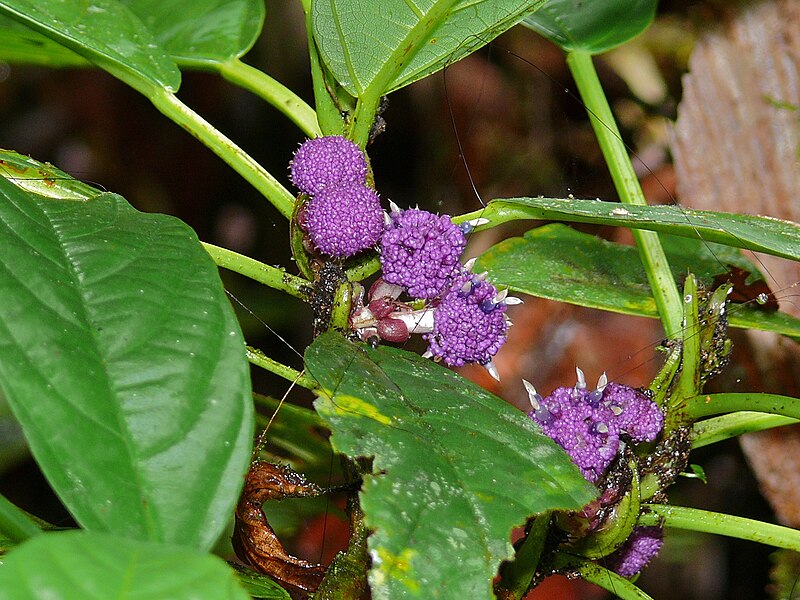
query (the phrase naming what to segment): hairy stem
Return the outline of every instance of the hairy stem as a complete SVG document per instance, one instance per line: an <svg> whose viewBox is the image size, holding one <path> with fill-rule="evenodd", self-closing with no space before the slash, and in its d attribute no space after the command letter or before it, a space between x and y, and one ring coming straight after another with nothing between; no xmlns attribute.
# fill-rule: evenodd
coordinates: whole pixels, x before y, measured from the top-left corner
<svg viewBox="0 0 800 600"><path fill-rule="evenodd" d="M216 246L208 243L202 242L205 249L218 266L237 273L268 286L288 293L308 303L312 287L312 283L302 278L288 273L281 268L274 267L227 249Z"/></svg>
<svg viewBox="0 0 800 600"><path fill-rule="evenodd" d="M262 351L253 347L247 346L246 353L248 361L252 364L275 374L308 390L315 391L321 389L317 382L300 372L269 357Z"/></svg>
<svg viewBox="0 0 800 600"><path fill-rule="evenodd" d="M221 158L270 201L287 219L291 217L294 205L294 196L284 187L266 170L233 142L181 101L174 94L159 88L149 98L159 111L190 133Z"/></svg>
<svg viewBox="0 0 800 600"><path fill-rule="evenodd" d="M790 528L736 516L684 507L656 504L645 504L639 520L639 525L661 525L674 528L715 534L747 540L796 551L800 551L800 531Z"/></svg>
<svg viewBox="0 0 800 600"><path fill-rule="evenodd" d="M647 203L594 67L591 55L585 52L568 52L567 62L589 115L591 122L621 201L626 204L643 205ZM682 307L679 294L657 233L632 229L667 337L673 338L680 334Z"/></svg>
<svg viewBox="0 0 800 600"><path fill-rule="evenodd" d="M232 83L255 94L276 108L293 122L311 139L322 135L314 109L288 88L260 70L235 58L217 65L218 71L223 78Z"/></svg>

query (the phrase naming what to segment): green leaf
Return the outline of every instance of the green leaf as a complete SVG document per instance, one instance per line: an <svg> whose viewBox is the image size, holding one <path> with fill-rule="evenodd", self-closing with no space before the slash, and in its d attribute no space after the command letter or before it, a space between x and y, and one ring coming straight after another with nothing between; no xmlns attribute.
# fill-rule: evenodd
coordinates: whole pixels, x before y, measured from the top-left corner
<svg viewBox="0 0 800 600"><path fill-rule="evenodd" d="M179 65L189 67L202 67L241 57L253 46L261 31L265 16L264 0L193 0L189 2L182 0L120 0L139 17L163 48Z"/></svg>
<svg viewBox="0 0 800 600"><path fill-rule="evenodd" d="M534 14L525 18L521 23L539 33L566 51L582 51L594 54L602 53L626 42L644 31L654 20L658 0L593 0L589 2L582 0L550 0Z"/></svg>
<svg viewBox="0 0 800 600"><path fill-rule="evenodd" d="M277 583L268 577L260 574L245 567L235 564L231 564L236 570L239 578L239 582L251 597L259 599L272 600L291 600L290 594Z"/></svg>
<svg viewBox="0 0 800 600"><path fill-rule="evenodd" d="M191 2L180 0L120 0L119 4L124 5L139 18L167 55L182 67L201 68L241 57L252 47L261 31L265 15L264 3L258 0L199 0ZM58 67L91 65L86 59L42 34L7 18L0 18L0 58L7 61Z"/></svg>
<svg viewBox="0 0 800 600"><path fill-rule="evenodd" d="M52 40L48 37L5 16L0 16L0 60L10 63L21 63L38 65L50 67L86 67L92 65L85 58Z"/></svg>
<svg viewBox="0 0 800 600"><path fill-rule="evenodd" d="M658 314L638 252L634 247L612 243L590 235L581 233L561 224L551 224L528 231L523 237L508 238L489 249L477 260L476 269L489 271L489 277L494 284L531 295L619 313L657 318ZM730 265L758 273L754 267L737 252L721 245L662 235L662 241L676 281L682 281L688 271L692 271L706 287L710 287L717 275L725 274ZM729 324L735 327L766 330L800 338L800 320L784 313L763 311L749 305L734 305L728 311Z"/></svg>
<svg viewBox="0 0 800 600"><path fill-rule="evenodd" d="M137 16L118 0L94 0L90 3L83 0L62 0L58 2L40 2L33 0L0 0L0 14L5 14L69 49L107 71L127 84L145 94L154 88L175 92L180 87L180 71Z"/></svg>
<svg viewBox="0 0 800 600"><path fill-rule="evenodd" d="M314 35L323 59L338 81L351 95L359 97L369 88L374 95L379 96L409 84L443 68L486 44L540 6L544 0L386 0L379 2L365 2L361 0L315 0L312 5Z"/></svg>
<svg viewBox="0 0 800 600"><path fill-rule="evenodd" d="M139 541L104 534L70 531L37 536L9 553L0 567L0 597L18 600L249 600L248 596L238 582L235 574L220 558L186 548ZM288 598L288 596L272 596L276 598Z"/></svg>
<svg viewBox="0 0 800 600"><path fill-rule="evenodd" d="M66 200L87 200L95 197L103 192L87 184L75 179L68 174L48 163L42 163L30 157L22 155L12 151L0 149L0 176L11 182L17 187L43 197Z"/></svg>
<svg viewBox="0 0 800 600"><path fill-rule="evenodd" d="M502 400L435 363L400 349L382 347L371 349L354 344L331 332L318 337L306 352L306 369L325 389L314 405L333 430L333 448L351 456L374 456L373 475L365 477L361 497L368 526L376 530L368 539L373 562L370 583L375 598L492 598L491 581L501 560L511 557L510 530L530 515L553 509L578 509L596 494L564 452L538 430L532 420Z"/></svg>
<svg viewBox="0 0 800 600"><path fill-rule="evenodd" d="M0 387L26 435L33 454L57 494L84 528L142 539L164 541L209 548L224 529L237 498L249 461L253 423L248 366L242 336L214 265L189 227L172 217L139 213L117 194L102 193L87 201L61 200L34 195L0 177L0 334Z"/></svg>
<svg viewBox="0 0 800 600"><path fill-rule="evenodd" d="M800 224L772 217L687 209L673 205L641 206L596 200L546 198L531 198L494 199L483 209L463 216L456 221L461 222L477 217L485 217L491 221L492 226L510 221L528 219L590 223L657 231L684 237L697 238L739 248L751 250L800 261Z"/></svg>

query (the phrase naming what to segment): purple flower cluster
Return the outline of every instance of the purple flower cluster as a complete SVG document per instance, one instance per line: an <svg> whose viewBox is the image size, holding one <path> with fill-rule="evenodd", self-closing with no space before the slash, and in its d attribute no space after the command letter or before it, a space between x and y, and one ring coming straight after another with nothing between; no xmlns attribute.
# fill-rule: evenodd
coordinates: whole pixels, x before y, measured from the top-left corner
<svg viewBox="0 0 800 600"><path fill-rule="evenodd" d="M305 226L312 242L321 252L333 257L347 258L377 244L383 231L384 216L377 193L366 185L367 166L365 157L357 145L342 136L327 136L305 141L295 154L290 166L292 183L311 198L306 207Z"/></svg>
<svg viewBox="0 0 800 600"><path fill-rule="evenodd" d="M383 279L387 282L403 286L412 297L424 299L435 298L441 294L455 275L461 272L460 257L466 245L466 239L460 228L453 224L448 215L435 215L427 211L416 209L409 209L402 211L392 211L389 222L381 238L381 254L380 258L383 270Z"/></svg>
<svg viewBox="0 0 800 600"><path fill-rule="evenodd" d="M663 528L656 526L637 526L622 546L614 553L607 557L609 568L623 577L632 577L641 571L658 553L663 543Z"/></svg>
<svg viewBox="0 0 800 600"><path fill-rule="evenodd" d="M555 389L550 396L543 398L526 382L532 406L529 416L541 426L544 433L562 447L570 456L587 480L596 484L605 473L619 451L621 437L636 442L653 441L663 429L664 417L657 405L644 394L636 389L614 383L599 386L596 390L588 391L579 376L579 384L572 388L563 387Z"/></svg>
<svg viewBox="0 0 800 600"><path fill-rule="evenodd" d="M464 272L454 282L435 308L433 314L433 331L423 337L429 342L429 353L433 356L441 359L449 366L462 366L466 363L477 362L483 365L487 365L505 342L507 329L505 313L507 307L493 285L477 276Z"/></svg>
<svg viewBox="0 0 800 600"><path fill-rule="evenodd" d="M326 136L305 141L296 152L290 166L291 182L304 193L312 197L327 187L345 184L364 184L367 173L367 163L362 151L355 143L341 136Z"/></svg>

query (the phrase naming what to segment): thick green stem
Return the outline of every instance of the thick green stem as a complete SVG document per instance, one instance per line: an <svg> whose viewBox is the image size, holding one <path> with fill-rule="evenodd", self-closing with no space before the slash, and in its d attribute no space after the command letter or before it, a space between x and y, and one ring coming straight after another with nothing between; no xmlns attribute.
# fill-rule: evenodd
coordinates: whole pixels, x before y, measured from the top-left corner
<svg viewBox="0 0 800 600"><path fill-rule="evenodd" d="M656 504L642 505L643 511L639 521L639 525L661 525L674 528L715 534L747 540L796 551L800 551L800 531L790 528L736 516L684 507Z"/></svg>
<svg viewBox="0 0 800 600"><path fill-rule="evenodd" d="M773 394L751 392L753 393L725 393L696 396L687 400L686 405L686 413L690 420L695 421L703 417L723 413L732 413L738 411L753 411L800 419L800 399L792 397Z"/></svg>
<svg viewBox="0 0 800 600"><path fill-rule="evenodd" d="M694 424L691 435L692 441L692 450L744 434L799 423L798 419L777 415L746 411L741 411L700 421Z"/></svg>
<svg viewBox="0 0 800 600"><path fill-rule="evenodd" d="M312 283L300 277L287 273L283 269L274 267L227 249L216 246L208 243L202 242L205 249L218 266L237 273L273 288L284 291L304 301L308 302L312 287Z"/></svg>
<svg viewBox="0 0 800 600"><path fill-rule="evenodd" d="M21 543L41 533L41 529L36 524L24 511L15 505L2 495L0 495L0 533L12 540L16 542Z"/></svg>
<svg viewBox="0 0 800 600"><path fill-rule="evenodd" d="M232 83L257 95L280 111L292 121L311 139L322 135L314 109L292 91L262 71L242 62L237 57L224 63L218 63L218 71L223 78Z"/></svg>
<svg viewBox="0 0 800 600"><path fill-rule="evenodd" d="M270 201L287 219L291 217L295 200L291 193L267 171L251 157L199 115L181 101L173 94L165 90L158 90L148 97L158 110L194 136L221 158Z"/></svg>
<svg viewBox="0 0 800 600"><path fill-rule="evenodd" d="M643 205L647 203L625 147L594 67L591 55L585 52L568 52L567 62L589 115L591 122L621 201L626 204ZM674 338L680 334L682 309L679 292L676 287L657 233L632 229L667 337Z"/></svg>
<svg viewBox="0 0 800 600"><path fill-rule="evenodd" d="M262 351L253 347L247 346L246 351L247 358L250 363L273 373L308 390L315 391L322 389L317 382L293 368L278 362L268 356Z"/></svg>

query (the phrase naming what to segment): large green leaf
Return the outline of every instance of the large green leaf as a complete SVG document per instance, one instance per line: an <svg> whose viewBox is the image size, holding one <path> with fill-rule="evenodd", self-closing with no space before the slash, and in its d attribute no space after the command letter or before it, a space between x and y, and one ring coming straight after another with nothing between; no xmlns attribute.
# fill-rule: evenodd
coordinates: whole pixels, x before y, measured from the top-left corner
<svg viewBox="0 0 800 600"><path fill-rule="evenodd" d="M800 224L772 217L688 209L675 205L640 206L595 200L546 198L530 198L493 199L485 208L456 219L460 222L477 217L485 217L494 225L515 220L532 219L590 223L650 230L709 241L739 248L762 252L794 260L800 260Z"/></svg>
<svg viewBox="0 0 800 600"><path fill-rule="evenodd" d="M658 314L637 250L633 247L612 243L559 224L551 224L528 231L523 237L508 238L489 249L478 260L476 270L488 270L490 279L497 285L510 287L514 291L583 306L627 314L657 318ZM725 275L730 266L749 272L758 272L739 252L725 246L666 235L662 235L665 251L676 280L681 283L687 272L692 271L706 287L710 287L717 276ZM729 323L736 327L762 329L800 338L800 320L783 313L766 311L747 305L735 305L728 310Z"/></svg>
<svg viewBox="0 0 800 600"><path fill-rule="evenodd" d="M459 59L486 44L540 6L545 0L390 0L366 2L362 0L315 0L312 5L314 34L323 58L339 83L353 96L361 96L368 87L376 96L388 93L434 72Z"/></svg>
<svg viewBox="0 0 800 600"><path fill-rule="evenodd" d="M61 0L57 2L40 2L33 0L0 0L0 13L12 18L73 51L141 92L146 93L154 88L176 91L180 84L180 71L137 16L118 0Z"/></svg>
<svg viewBox="0 0 800 600"><path fill-rule="evenodd" d="M370 580L374 598L492 598L491 580L501 560L510 557L509 533L529 515L552 509L576 509L591 499L595 492L560 448L542 434L529 418L500 399L435 363L403 350L383 347L373 349L352 343L331 332L316 339L306 352L306 369L324 388L314 406L333 429L332 443L337 450L352 456L374 456L373 473L364 480L361 498L368 525L376 530L368 539L373 562Z"/></svg>
<svg viewBox="0 0 800 600"><path fill-rule="evenodd" d="M188 3L182 0L121 0L142 22L172 60L182 67L203 67L240 57L248 51L260 33L265 14L264 3L258 0L198 0ZM0 18L0 58L7 61L52 66L90 66L89 61L43 34L33 30L8 18Z"/></svg>
<svg viewBox="0 0 800 600"><path fill-rule="evenodd" d="M187 548L132 540L124 537L78 531L70 531L37 536L9 553L0 567L0 598L7 600L248 600L249 596L239 584L234 572L219 558ZM289 598L276 592L273 598Z"/></svg>
<svg viewBox="0 0 800 600"><path fill-rule="evenodd" d="M658 0L593 0L589 3L585 0L549 0L546 4L534 14L530 15L523 20L522 24L536 31L566 51L583 51L595 54L604 52L624 43L644 31L653 22Z"/></svg>
<svg viewBox="0 0 800 600"><path fill-rule="evenodd" d="M251 48L260 33L265 17L265 8L263 0L178 0L121 0L139 17L169 55L181 66L201 67L241 57Z"/></svg>
<svg viewBox="0 0 800 600"><path fill-rule="evenodd" d="M253 423L248 366L244 354L244 342L214 265L189 227L171 216L141 214L116 194L100 193L90 200L62 200L38 196L0 177L0 386L22 427L34 455L54 489L83 527L138 538L210 547L226 525L248 466Z"/></svg>

